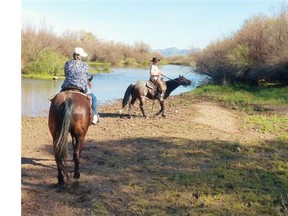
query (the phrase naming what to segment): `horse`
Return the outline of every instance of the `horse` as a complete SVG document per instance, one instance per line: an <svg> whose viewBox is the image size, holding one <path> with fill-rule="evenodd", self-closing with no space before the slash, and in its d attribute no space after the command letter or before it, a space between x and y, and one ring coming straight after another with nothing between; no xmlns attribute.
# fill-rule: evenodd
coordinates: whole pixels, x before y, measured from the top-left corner
<svg viewBox="0 0 288 216"><path fill-rule="evenodd" d="M154 88L148 85L148 81L144 80L139 80L135 82L137 83L131 84L129 85L126 90L122 101L122 110L127 105L131 96L132 96L131 100L129 104L128 115L130 119L131 117L131 112L134 105L137 99L141 102L139 106L141 110L143 117L148 118L145 112L144 108L144 104L145 98L148 98L154 101L154 100L158 100L160 104L161 109L155 114L158 115L162 114L163 117L166 117L165 112L165 99L167 99L171 93L173 91L181 85L184 86L188 86L192 84L192 82L181 75L178 76L180 77L173 79L169 79L166 83L167 89L164 96L162 102L157 96L157 89L155 86Z"/></svg>
<svg viewBox="0 0 288 216"><path fill-rule="evenodd" d="M66 90L60 92L50 100L51 102L49 112L48 123L49 129L53 139L53 147L55 160L57 165L58 173L58 185L65 185L64 174L69 181L69 176L66 168L67 148L68 135L70 134L72 138L73 151L74 171L74 178L79 179L80 177L80 172L79 167L81 150L83 149L84 143L84 139L88 129L91 124L93 116L91 105L91 98L87 95L79 91L71 90Z"/></svg>

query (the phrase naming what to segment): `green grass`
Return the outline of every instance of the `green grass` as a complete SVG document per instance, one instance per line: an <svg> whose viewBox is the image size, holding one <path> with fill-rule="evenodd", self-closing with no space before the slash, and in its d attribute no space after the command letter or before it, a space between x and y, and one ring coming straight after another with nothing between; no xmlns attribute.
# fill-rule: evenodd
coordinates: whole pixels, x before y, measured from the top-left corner
<svg viewBox="0 0 288 216"><path fill-rule="evenodd" d="M201 97L206 97L210 99L218 100L223 101L231 106L235 105L240 107L249 106L254 107L252 106L275 105L288 105L288 87L263 87L239 86L222 86L208 85L200 88L194 89L190 94Z"/></svg>
<svg viewBox="0 0 288 216"><path fill-rule="evenodd" d="M49 80L56 79L54 78L59 79L64 79L64 76L54 76L46 74L22 74L22 78L33 79Z"/></svg>
<svg viewBox="0 0 288 216"><path fill-rule="evenodd" d="M234 152L229 144L222 145L218 143L213 144L219 147L214 151L210 148L206 148L208 152L212 150L211 158L210 162L205 169L198 172L189 173L185 172L179 172L171 173L168 180L182 187L186 188L185 191L191 191L191 194L194 198L194 205L202 205L211 207L205 211L221 215L226 211L232 215L236 214L253 215L277 215L277 207L281 208L282 202L288 202L282 198L287 195L288 185L287 181L288 177L287 147L288 143L281 147L279 143L263 142L259 141L253 146L248 147L240 144L241 152ZM278 159L274 157L276 152L285 151L285 154L278 155ZM251 147L254 153L249 153Z"/></svg>
<svg viewBox="0 0 288 216"><path fill-rule="evenodd" d="M117 190L112 193L101 193L101 199L92 200L96 210L108 213L117 211L121 215L268 215L286 215L281 202L288 204L287 194L288 188L288 140L258 140L252 143L232 142L210 140L198 142L194 140L164 138L160 138L139 143L134 140L124 140L136 150L135 155L128 155L118 152L122 141L109 147L109 151L118 153L110 159L110 163L100 167L95 164L95 170L103 176L112 176L105 181L112 181L117 183ZM110 156L104 153L98 152L97 158L103 160Z"/></svg>
<svg viewBox="0 0 288 216"><path fill-rule="evenodd" d="M255 115L251 115L247 117L247 122L250 123L254 124L256 125L258 130L265 133L266 132L271 132L277 134L281 133L283 131L287 133L288 135L288 118L282 117L280 117L276 115L269 116L264 114L259 114Z"/></svg>
<svg viewBox="0 0 288 216"><path fill-rule="evenodd" d="M108 73L110 72L110 68L111 64L109 63L92 62L88 62L89 68L89 73L91 74L104 73ZM23 78L34 79L51 80L56 78L59 79L65 79L64 74L55 76L53 76L49 74L44 74L38 73L40 74L22 74L21 77Z"/></svg>

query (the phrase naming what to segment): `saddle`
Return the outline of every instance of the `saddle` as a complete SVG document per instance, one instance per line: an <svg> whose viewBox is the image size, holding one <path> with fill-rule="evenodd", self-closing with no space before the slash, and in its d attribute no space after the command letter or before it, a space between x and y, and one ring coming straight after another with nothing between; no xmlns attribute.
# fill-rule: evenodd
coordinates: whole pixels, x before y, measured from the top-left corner
<svg viewBox="0 0 288 216"><path fill-rule="evenodd" d="M73 93L79 94L83 96L89 100L91 106L92 104L92 99L89 95L82 92L78 89L79 90L69 89L65 90L67 89L60 91L62 92L57 93L49 98L47 99L50 101L54 98L60 93L66 91L71 91Z"/></svg>
<svg viewBox="0 0 288 216"><path fill-rule="evenodd" d="M154 82L149 79L150 80L146 80L146 86L150 89L158 91L158 87L157 83L155 84ZM164 80L162 79L159 80L164 84L165 87L166 85L166 84Z"/></svg>
<svg viewBox="0 0 288 216"><path fill-rule="evenodd" d="M77 91L83 93L84 93L83 89L82 89L78 87L73 86L69 86L69 87L64 88L60 91L68 91L66 90Z"/></svg>
<svg viewBox="0 0 288 216"><path fill-rule="evenodd" d="M146 86L150 89L154 90L156 87L156 85L149 79L150 80L146 80Z"/></svg>

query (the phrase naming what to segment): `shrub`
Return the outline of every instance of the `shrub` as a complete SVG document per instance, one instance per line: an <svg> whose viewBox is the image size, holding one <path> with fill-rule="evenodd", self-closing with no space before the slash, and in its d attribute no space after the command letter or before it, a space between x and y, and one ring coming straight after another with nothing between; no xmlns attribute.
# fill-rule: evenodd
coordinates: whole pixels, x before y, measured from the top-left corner
<svg viewBox="0 0 288 216"><path fill-rule="evenodd" d="M273 17L262 16L256 16L246 21L241 29L230 37L213 43L204 49L194 54L194 58L196 63L196 72L210 76L212 79L214 84L233 84L239 82L257 85L264 82L271 82L284 85L287 85L288 67L288 13L287 9L283 7L277 15Z"/></svg>
<svg viewBox="0 0 288 216"><path fill-rule="evenodd" d="M26 65L23 69L23 73L26 74L44 74L53 76L62 75L64 69L64 65L67 60L67 58L66 58L52 50L48 49L45 49L40 52L37 56L35 60Z"/></svg>

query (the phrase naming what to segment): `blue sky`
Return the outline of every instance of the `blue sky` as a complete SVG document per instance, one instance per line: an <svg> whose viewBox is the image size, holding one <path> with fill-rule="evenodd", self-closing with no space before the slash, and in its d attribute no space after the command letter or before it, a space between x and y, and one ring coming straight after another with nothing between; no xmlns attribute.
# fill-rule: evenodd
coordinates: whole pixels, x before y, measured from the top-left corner
<svg viewBox="0 0 288 216"><path fill-rule="evenodd" d="M82 30L93 33L97 38L109 41L120 42L132 45L136 42L143 42L149 44L152 49L172 47L183 48L203 48L214 41L230 35L241 28L241 27L247 19L260 14L272 16L279 10L281 4L288 1L281 0L201 0L108 0L64 0L60 1L52 0L22 0L21 5L21 14L22 24L32 24L38 27L44 22L48 27L52 27L53 31L59 35L68 30L77 31Z"/></svg>

